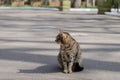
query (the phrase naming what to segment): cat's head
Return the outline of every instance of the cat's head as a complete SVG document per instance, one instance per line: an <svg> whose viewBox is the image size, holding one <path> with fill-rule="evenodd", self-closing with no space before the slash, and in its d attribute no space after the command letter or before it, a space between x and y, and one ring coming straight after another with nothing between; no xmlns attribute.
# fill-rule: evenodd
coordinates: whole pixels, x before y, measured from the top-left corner
<svg viewBox="0 0 120 80"><path fill-rule="evenodd" d="M61 31L60 32L56 37L56 38L55 42L59 44L64 44L68 43L71 37L69 33Z"/></svg>

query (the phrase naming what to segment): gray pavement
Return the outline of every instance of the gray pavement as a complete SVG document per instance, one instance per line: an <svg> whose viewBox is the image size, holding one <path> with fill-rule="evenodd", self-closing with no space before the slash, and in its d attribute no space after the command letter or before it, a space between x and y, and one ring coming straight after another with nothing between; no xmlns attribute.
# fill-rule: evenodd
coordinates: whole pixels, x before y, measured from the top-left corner
<svg viewBox="0 0 120 80"><path fill-rule="evenodd" d="M0 80L120 80L120 17L111 16L105 15L98 15L94 13L88 12L87 13L83 12L61 12L57 11L37 10L32 9L30 10L6 10L2 9L4 10L0 10ZM54 41L59 29L63 29L65 31L69 32L80 44L82 52L83 60L83 64L85 68L85 70L81 72L78 72L70 74L66 74L62 73L58 66L57 60L56 57L59 51L59 45L57 45Z"/></svg>

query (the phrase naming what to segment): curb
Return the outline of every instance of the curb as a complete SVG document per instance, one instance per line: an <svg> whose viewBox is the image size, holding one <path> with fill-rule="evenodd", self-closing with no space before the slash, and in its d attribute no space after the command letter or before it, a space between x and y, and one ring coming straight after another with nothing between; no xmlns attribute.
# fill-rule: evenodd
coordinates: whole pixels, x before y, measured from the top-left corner
<svg viewBox="0 0 120 80"><path fill-rule="evenodd" d="M116 12L105 12L105 15L115 16L120 17L120 14Z"/></svg>
<svg viewBox="0 0 120 80"><path fill-rule="evenodd" d="M92 8L71 8L70 11L83 11L88 12L92 11L93 12L97 12L99 10L95 8L91 9Z"/></svg>

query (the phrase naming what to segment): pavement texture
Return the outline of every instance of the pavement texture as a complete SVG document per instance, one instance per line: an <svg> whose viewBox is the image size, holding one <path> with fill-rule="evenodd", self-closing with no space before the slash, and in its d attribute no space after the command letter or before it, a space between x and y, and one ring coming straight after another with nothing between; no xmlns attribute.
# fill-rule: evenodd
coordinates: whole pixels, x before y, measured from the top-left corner
<svg viewBox="0 0 120 80"><path fill-rule="evenodd" d="M32 9L30 10L0 10L0 80L120 80L120 17L111 16L105 15L98 15L94 13L84 12L62 12L58 11L38 10ZM83 64L85 68L84 71L80 72L75 72L71 74L63 74L59 68L57 60L57 55L59 51L59 45L54 42L55 38L59 31L59 29L61 29L68 32L79 42L81 47L83 60Z"/></svg>

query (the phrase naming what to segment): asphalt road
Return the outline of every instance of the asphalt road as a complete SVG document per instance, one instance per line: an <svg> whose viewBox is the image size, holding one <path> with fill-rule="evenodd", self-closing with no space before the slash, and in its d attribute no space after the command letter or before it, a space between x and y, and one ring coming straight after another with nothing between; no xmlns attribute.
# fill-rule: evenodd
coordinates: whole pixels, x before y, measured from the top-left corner
<svg viewBox="0 0 120 80"><path fill-rule="evenodd" d="M120 80L120 17L111 16L103 15L98 15L94 13L84 12L62 12L56 11L38 10L32 9L30 10L0 10L0 80ZM84 71L70 74L66 74L62 73L58 66L57 58L56 57L59 51L59 45L54 42L55 38L59 31L59 29L61 29L70 33L80 44L82 52L83 62L85 69Z"/></svg>

